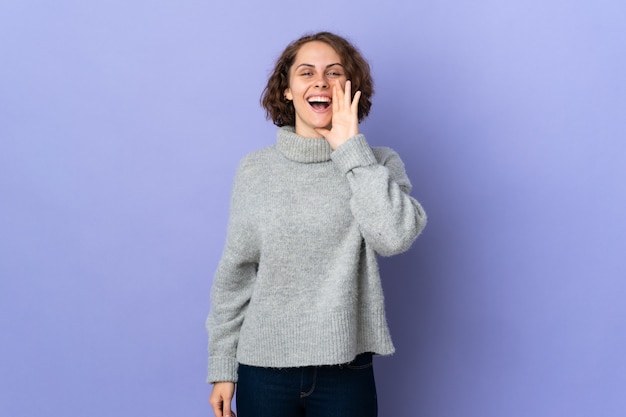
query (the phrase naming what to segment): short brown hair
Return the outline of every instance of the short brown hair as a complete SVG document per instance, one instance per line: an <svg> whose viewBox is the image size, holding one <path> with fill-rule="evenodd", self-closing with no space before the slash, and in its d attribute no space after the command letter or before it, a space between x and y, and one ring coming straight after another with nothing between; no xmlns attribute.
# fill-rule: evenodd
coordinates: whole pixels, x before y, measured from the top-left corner
<svg viewBox="0 0 626 417"><path fill-rule="evenodd" d="M313 34L306 35L289 44L277 61L261 97L261 105L266 111L267 118L272 120L276 126L295 125L295 109L292 102L284 98L284 92L289 86L289 71L299 50L304 44L314 41L321 41L332 47L340 57L347 77L351 82L353 95L357 91L362 91L358 107L358 118L361 122L369 113L371 106L371 98L374 92L373 80L371 76L370 66L355 46L341 36L328 32L320 32Z"/></svg>

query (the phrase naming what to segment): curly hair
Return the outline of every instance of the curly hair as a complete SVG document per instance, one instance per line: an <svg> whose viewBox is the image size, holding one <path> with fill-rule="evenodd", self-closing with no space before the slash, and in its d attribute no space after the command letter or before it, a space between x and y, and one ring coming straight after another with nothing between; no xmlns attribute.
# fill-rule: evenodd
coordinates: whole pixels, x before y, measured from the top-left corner
<svg viewBox="0 0 626 417"><path fill-rule="evenodd" d="M353 94L361 90L361 95L358 106L358 121L362 121L369 113L371 106L371 98L374 92L374 85L369 65L355 46L341 36L328 32L320 32L313 34L306 35L289 44L277 61L261 97L261 105L265 109L267 119L271 119L276 126L295 125L295 109L293 103L284 97L284 92L289 86L289 71L299 50L304 44L315 41L321 41L332 47L340 57L346 73L347 79L351 81Z"/></svg>

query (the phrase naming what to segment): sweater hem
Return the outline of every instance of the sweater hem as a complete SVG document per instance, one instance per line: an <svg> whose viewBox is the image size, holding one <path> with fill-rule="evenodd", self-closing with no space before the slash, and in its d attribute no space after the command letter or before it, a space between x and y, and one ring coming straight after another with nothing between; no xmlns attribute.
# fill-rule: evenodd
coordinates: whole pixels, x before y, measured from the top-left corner
<svg viewBox="0 0 626 417"><path fill-rule="evenodd" d="M280 368L342 364L350 361L359 353L370 352L382 355L392 354L394 349L388 329L383 307L375 308L366 315L358 315L349 311L342 311L300 316L296 318L282 316L278 317L260 313L249 314L241 330L237 354L237 362L253 366Z"/></svg>

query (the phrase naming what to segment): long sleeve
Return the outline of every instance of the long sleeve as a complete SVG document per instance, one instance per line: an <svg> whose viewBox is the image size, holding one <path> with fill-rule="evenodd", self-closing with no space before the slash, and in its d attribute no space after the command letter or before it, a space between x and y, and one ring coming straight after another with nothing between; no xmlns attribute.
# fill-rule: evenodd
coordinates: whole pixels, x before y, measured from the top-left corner
<svg viewBox="0 0 626 417"><path fill-rule="evenodd" d="M397 153L388 148L377 148L372 150L361 133L347 141L333 152L332 159L346 176L352 193L350 206L365 241L380 255L389 256L406 251L425 227L427 219L425 212L420 204L410 196L411 184L407 176L402 162Z"/></svg>
<svg viewBox="0 0 626 417"><path fill-rule="evenodd" d="M238 365L236 356L239 333L250 298L257 271L259 255L257 234L250 217L250 211L246 196L249 186L245 180L245 164L241 163L234 182L226 242L222 256L214 277L211 293L211 309L206 323L209 336L209 357L208 382L229 381L236 382Z"/></svg>

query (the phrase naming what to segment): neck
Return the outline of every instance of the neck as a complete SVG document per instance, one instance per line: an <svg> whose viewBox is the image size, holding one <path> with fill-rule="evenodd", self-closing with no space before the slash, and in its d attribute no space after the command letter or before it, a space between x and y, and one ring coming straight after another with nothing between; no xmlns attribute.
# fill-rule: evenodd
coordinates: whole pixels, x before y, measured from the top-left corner
<svg viewBox="0 0 626 417"><path fill-rule="evenodd" d="M282 154L289 159L297 162L308 163L325 162L329 160L332 150L329 144L325 139L305 137L297 133L293 126L285 126L280 128L277 134L277 147Z"/></svg>

